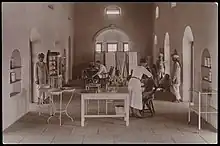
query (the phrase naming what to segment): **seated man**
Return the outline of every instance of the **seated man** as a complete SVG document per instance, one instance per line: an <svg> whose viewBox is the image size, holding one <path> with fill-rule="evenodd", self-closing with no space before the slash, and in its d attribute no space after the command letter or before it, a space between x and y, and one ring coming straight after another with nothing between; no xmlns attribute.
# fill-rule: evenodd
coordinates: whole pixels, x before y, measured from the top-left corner
<svg viewBox="0 0 220 146"><path fill-rule="evenodd" d="M98 68L99 69L98 72L93 75L92 78L98 79L99 80L107 78L107 73L108 73L106 68L103 64L102 65L100 61L96 61L96 65Z"/></svg>
<svg viewBox="0 0 220 146"><path fill-rule="evenodd" d="M120 75L120 71L118 70L116 70L115 75L113 78L113 84L117 86L123 85L123 80L121 76Z"/></svg>
<svg viewBox="0 0 220 146"><path fill-rule="evenodd" d="M166 92L164 91L170 92L171 80L170 76L168 74L164 74L166 75L159 81L159 88L162 88L164 92Z"/></svg>

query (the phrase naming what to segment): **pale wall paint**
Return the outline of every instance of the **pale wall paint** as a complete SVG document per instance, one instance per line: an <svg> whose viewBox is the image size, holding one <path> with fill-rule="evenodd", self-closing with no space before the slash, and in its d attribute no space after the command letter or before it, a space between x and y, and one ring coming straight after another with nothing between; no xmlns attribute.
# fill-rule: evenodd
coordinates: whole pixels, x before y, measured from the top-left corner
<svg viewBox="0 0 220 146"><path fill-rule="evenodd" d="M76 75L80 75L81 71L85 66L88 62L93 61L94 57L94 45L92 39L96 32L105 27L107 27L111 24L115 24L115 25L123 30L129 37L132 42L132 50L139 52L139 58L141 57L152 56L153 39L152 35L153 29L153 14L152 10L153 6L153 3L76 3L75 6L75 26L74 24L75 30L75 48L75 57L74 55L75 63L75 68L73 69ZM110 5L116 5L121 7L122 15L118 17L106 17L104 14L104 9Z"/></svg>
<svg viewBox="0 0 220 146"><path fill-rule="evenodd" d="M195 58L195 88L200 91L201 67L201 58L202 52L204 48L208 48L210 52L212 59L212 76L213 78L212 87L217 90L218 86L217 87L218 75L218 7L213 3L177 3L177 6L173 8L170 7L170 3L156 3L154 7L159 6L160 10L160 16L155 22L154 29L155 33L158 37L158 41L157 50L164 45L162 41L166 32L169 32L170 38L171 54L176 48L180 55L180 59L182 63L182 43L184 31L186 26L190 26L192 30L194 38ZM217 115L214 115L210 118L213 120L209 121L213 126L217 127L216 119Z"/></svg>
<svg viewBox="0 0 220 146"><path fill-rule="evenodd" d="M73 19L68 21L68 16L73 17L73 5L63 4L55 4L55 8L56 9L52 10L47 7L48 3L6 3L6 2L2 4L3 28L3 32L2 69L2 76L3 82L2 87L3 91L2 95L3 111L3 130L9 126L29 111L29 80L30 82L29 65L30 56L29 49L29 42L30 32L33 27L37 28L40 34L41 38L41 44L42 48L38 52L44 52L49 49L53 50L53 42L55 39L55 31L59 34L58 38L60 41L63 48L65 43L69 35L73 38L74 31L73 28ZM22 70L22 93L17 96L9 97L10 92L9 75L9 63L11 55L14 49L19 49L21 54Z"/></svg>

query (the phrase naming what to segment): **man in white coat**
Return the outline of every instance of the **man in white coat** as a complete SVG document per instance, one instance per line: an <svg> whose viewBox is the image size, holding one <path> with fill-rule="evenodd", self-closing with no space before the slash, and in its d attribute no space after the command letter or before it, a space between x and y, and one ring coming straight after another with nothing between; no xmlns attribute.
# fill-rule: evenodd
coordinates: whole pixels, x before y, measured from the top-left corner
<svg viewBox="0 0 220 146"><path fill-rule="evenodd" d="M181 100L182 102L179 89L180 88L181 80L181 69L180 64L178 58L180 57L176 54L173 54L172 59L174 63L173 66L173 71L171 75L172 79L172 81L171 92L175 95L176 99L176 100L173 101L179 103Z"/></svg>
<svg viewBox="0 0 220 146"><path fill-rule="evenodd" d="M129 81L128 86L130 101L131 112L137 117L142 117L140 113L140 109L141 111L143 107L142 100L142 92L141 83L141 79L144 74L148 76L148 77L152 77L152 75L145 67L147 63L145 59L141 59L140 62L140 66L137 66L133 68L133 72L130 80Z"/></svg>

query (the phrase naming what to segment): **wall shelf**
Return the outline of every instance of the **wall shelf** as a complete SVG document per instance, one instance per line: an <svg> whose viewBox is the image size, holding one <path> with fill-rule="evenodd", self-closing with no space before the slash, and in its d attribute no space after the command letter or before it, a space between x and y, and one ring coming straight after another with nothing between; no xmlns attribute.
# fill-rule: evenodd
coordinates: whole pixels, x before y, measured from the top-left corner
<svg viewBox="0 0 220 146"><path fill-rule="evenodd" d="M201 79L206 82L212 83L212 81L205 79Z"/></svg>
<svg viewBox="0 0 220 146"><path fill-rule="evenodd" d="M16 80L12 82L11 80L10 83L11 84L21 81L21 79L16 79Z"/></svg>
<svg viewBox="0 0 220 146"><path fill-rule="evenodd" d="M10 92L10 97L14 96L20 93L21 92L12 92L11 94Z"/></svg>
<svg viewBox="0 0 220 146"><path fill-rule="evenodd" d="M21 69L22 67L21 62L21 58L20 53L18 49L15 49L12 53L10 60L10 66L9 64L10 68L9 66L10 70L9 73L10 78L9 83L11 85L10 92L10 97L14 96L20 93L21 91Z"/></svg>
<svg viewBox="0 0 220 146"><path fill-rule="evenodd" d="M203 65L201 66L205 68L211 69L211 67Z"/></svg>

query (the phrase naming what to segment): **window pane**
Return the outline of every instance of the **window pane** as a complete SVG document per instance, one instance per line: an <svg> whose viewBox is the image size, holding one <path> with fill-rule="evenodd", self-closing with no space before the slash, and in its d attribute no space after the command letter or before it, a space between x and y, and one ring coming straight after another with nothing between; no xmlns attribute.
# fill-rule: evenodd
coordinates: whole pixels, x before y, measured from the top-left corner
<svg viewBox="0 0 220 146"><path fill-rule="evenodd" d="M120 10L108 10L107 9L106 14L111 15L119 15L120 14Z"/></svg>
<svg viewBox="0 0 220 146"><path fill-rule="evenodd" d="M96 44L96 50L97 52L101 52L101 44Z"/></svg>
<svg viewBox="0 0 220 146"><path fill-rule="evenodd" d="M129 51L128 44L126 43L124 43L124 48L123 46L124 50L125 51Z"/></svg>
<svg viewBox="0 0 220 146"><path fill-rule="evenodd" d="M108 49L109 52L113 51L117 51L117 44L109 44L107 45Z"/></svg>

